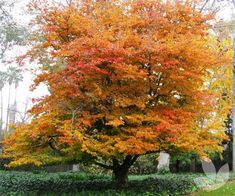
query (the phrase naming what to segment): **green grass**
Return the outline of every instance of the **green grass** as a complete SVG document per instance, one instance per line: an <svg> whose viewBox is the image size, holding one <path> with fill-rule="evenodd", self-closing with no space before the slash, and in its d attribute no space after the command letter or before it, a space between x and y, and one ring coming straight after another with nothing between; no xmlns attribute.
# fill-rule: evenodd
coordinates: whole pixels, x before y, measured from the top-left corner
<svg viewBox="0 0 235 196"><path fill-rule="evenodd" d="M231 181L229 182L223 186L218 189L214 190L208 190L200 191L196 193L192 194L192 196L235 196L235 181Z"/></svg>

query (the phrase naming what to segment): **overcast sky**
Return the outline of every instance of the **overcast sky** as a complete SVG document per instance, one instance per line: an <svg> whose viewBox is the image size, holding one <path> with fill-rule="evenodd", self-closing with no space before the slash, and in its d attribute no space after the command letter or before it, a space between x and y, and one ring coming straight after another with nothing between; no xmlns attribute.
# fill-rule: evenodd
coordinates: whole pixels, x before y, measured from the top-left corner
<svg viewBox="0 0 235 196"><path fill-rule="evenodd" d="M29 86L33 83L34 75L32 75L29 71L25 71L23 72L23 76L24 78L22 83L21 81L17 92L17 111L21 112L22 113L24 112L26 103L28 104L28 108L32 107L31 99L33 98L40 97L48 93L46 87L42 85L37 89L33 92L29 91ZM15 19L19 24L27 26L30 20L30 16L27 13L27 8L28 0L18 0L15 5L15 6L11 11ZM10 60L17 56L23 55L27 51L27 47L14 47L13 49L7 52L5 56L7 56L7 60ZM4 88L3 93L4 97L3 104L4 113L6 114L8 101L8 91L9 87L7 84ZM8 64L10 65L2 64L0 66L0 71L4 71L6 70L8 66L16 66L18 65L14 63ZM14 102L14 86L12 86L11 94L11 104L15 103ZM38 65L32 64L28 64L27 67L34 67ZM6 120L6 116L5 115L4 120Z"/></svg>

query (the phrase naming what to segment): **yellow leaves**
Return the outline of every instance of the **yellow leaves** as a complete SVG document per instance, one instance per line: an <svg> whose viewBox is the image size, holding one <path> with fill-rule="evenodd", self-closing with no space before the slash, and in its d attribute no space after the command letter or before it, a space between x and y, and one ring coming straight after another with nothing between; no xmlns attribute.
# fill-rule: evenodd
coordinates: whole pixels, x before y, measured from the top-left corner
<svg viewBox="0 0 235 196"><path fill-rule="evenodd" d="M85 118L80 118L79 121L80 122L76 125L78 126L82 125L81 124L85 126L89 126L87 127L91 126L91 121L90 121Z"/></svg>
<svg viewBox="0 0 235 196"><path fill-rule="evenodd" d="M128 124L135 125L141 125L143 120L144 120L144 115L140 114L133 114L131 115L126 115L124 118L124 119Z"/></svg>
<svg viewBox="0 0 235 196"><path fill-rule="evenodd" d="M7 163L7 167L18 167L22 165L33 164L37 166L41 166L43 164L42 161L36 160L37 159L33 159L30 157L26 157L24 154L24 157L17 160L18 161L13 161L8 164Z"/></svg>
<svg viewBox="0 0 235 196"><path fill-rule="evenodd" d="M116 144L115 145L116 148L122 153L130 155L142 154L148 150L149 151L156 150L156 144L154 144L147 142L142 141L134 137L131 137L126 140L121 141Z"/></svg>
<svg viewBox="0 0 235 196"><path fill-rule="evenodd" d="M102 91L99 85L95 83L93 84L95 88L95 89L93 93L99 96L103 95L102 94Z"/></svg>
<svg viewBox="0 0 235 196"><path fill-rule="evenodd" d="M116 147L115 149L114 145L116 138L113 138L111 141L109 137L105 137L100 136L102 137L100 141L90 138L88 140L84 140L82 144L82 151L83 151L93 156L99 157L100 156L105 157L109 157L114 155L116 151Z"/></svg>
<svg viewBox="0 0 235 196"><path fill-rule="evenodd" d="M138 107L138 108L142 110L145 109L146 105L146 99L148 98L144 97L133 97L135 98L130 97L130 98L125 95L121 96L119 96L116 98L115 105L117 107L124 107L122 108L127 107L134 106L134 105Z"/></svg>
<svg viewBox="0 0 235 196"><path fill-rule="evenodd" d="M156 138L156 134L155 133L151 128L152 127L147 127L149 128L142 129L138 129L138 131L137 131L135 136L136 138L144 141L148 141L148 140L150 141L154 139L152 138Z"/></svg>
<svg viewBox="0 0 235 196"><path fill-rule="evenodd" d="M124 125L124 121L120 119L114 119L109 121L105 124L107 125L114 126L112 127L117 127L121 125Z"/></svg>

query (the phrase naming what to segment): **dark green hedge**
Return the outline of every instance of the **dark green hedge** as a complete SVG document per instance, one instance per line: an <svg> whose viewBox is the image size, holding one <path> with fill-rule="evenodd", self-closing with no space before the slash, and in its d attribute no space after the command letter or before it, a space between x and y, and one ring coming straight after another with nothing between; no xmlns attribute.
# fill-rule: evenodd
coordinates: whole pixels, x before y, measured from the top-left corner
<svg viewBox="0 0 235 196"><path fill-rule="evenodd" d="M180 195L190 193L197 189L194 183L194 180L197 175L174 174L139 176L131 176L128 187L124 189L116 189L115 185L112 181L111 176L86 174L82 173L68 173L70 172L62 173L28 173L24 172L2 171L0 174L0 191L1 195L71 195L113 195L162 195Z"/></svg>

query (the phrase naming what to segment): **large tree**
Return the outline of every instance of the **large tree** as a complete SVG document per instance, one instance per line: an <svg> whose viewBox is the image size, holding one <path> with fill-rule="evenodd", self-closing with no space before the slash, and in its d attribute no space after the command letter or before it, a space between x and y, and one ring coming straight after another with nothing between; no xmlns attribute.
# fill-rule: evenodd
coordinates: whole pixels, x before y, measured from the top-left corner
<svg viewBox="0 0 235 196"><path fill-rule="evenodd" d="M208 87L208 78L214 76L214 71L231 62L227 51L221 49L221 45L209 32L212 16L208 14L202 14L193 1L189 1L119 0L104 0L100 1L82 0L80 1L69 1L67 5L57 4L49 5L32 3L32 6L41 13L37 18L37 26L42 30L43 38L35 45L29 54L33 58L39 60L50 57L50 61L44 61L40 74L35 81L34 88L41 83L45 83L50 91L50 95L38 99L36 104L30 111L33 117L32 123L19 126L5 142L5 155L13 158L10 166L32 163L38 165L50 162L88 160L105 168L112 170L119 185L126 185L128 170L138 157L142 155L162 151L173 153L177 151L186 152L195 152L203 158L215 152L222 153L221 141L226 138L223 128L223 122L214 117L215 112L221 107L220 94Z"/></svg>

